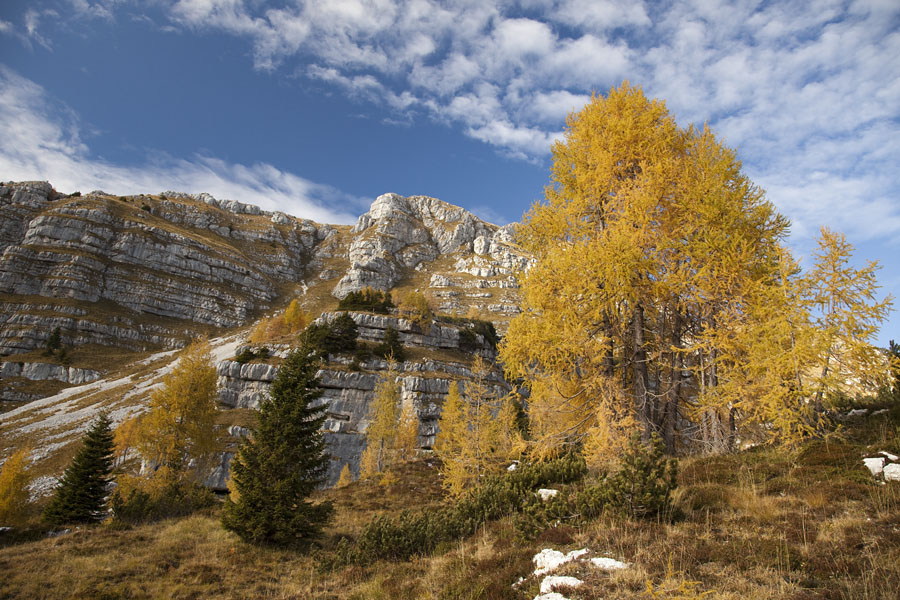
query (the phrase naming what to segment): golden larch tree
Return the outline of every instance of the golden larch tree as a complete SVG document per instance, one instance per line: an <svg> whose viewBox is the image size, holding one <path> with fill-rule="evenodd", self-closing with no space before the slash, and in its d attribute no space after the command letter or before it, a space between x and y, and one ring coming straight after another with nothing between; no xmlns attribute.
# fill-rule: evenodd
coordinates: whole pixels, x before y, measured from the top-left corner
<svg viewBox="0 0 900 600"><path fill-rule="evenodd" d="M30 451L26 448L22 448L11 455L0 468L0 525L7 526L20 524L25 515L29 499L29 493L28 486L31 480L27 465L27 459Z"/></svg>
<svg viewBox="0 0 900 600"><path fill-rule="evenodd" d="M397 377L396 365L391 364L388 371L375 388L374 398L369 413L369 422L366 432L366 447L361 457L360 476L364 479L375 478L384 472L392 463L395 458L395 446L397 431L397 426L400 414L400 383Z"/></svg>
<svg viewBox="0 0 900 600"><path fill-rule="evenodd" d="M158 470L162 468L167 475L176 479L198 480L204 476L216 451L220 449L219 433L216 428L217 398L216 371L212 361L209 343L204 339L192 343L181 353L177 363L170 373L163 378L163 386L151 392L150 411L141 418L138 428L136 448L147 462Z"/></svg>

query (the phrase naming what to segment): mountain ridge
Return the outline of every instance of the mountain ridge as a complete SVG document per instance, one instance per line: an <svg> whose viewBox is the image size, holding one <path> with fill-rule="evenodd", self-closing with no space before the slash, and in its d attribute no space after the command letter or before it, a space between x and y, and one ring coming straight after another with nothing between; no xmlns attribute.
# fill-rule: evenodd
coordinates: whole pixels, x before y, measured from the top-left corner
<svg viewBox="0 0 900 600"><path fill-rule="evenodd" d="M422 329L401 317L351 312L365 343L377 344L392 327L413 355L397 365L402 401L413 406L419 418L419 448L431 448L443 399L452 382L472 379L471 360L477 353L489 361L489 377L498 395L509 391L492 348L479 334L470 335L477 345L463 349L459 332L467 326L460 316L489 320L502 332L520 306L515 273L531 260L514 246L514 227L489 224L463 208L426 196L380 195L353 226L322 224L231 200L170 191L155 195L59 194L45 181L0 184L0 283L0 395L8 413L0 412L1 459L9 448L29 444L45 478L33 491L39 495L49 488L72 441L97 409L111 410L115 423L145 411L149 395L172 365L174 350L200 334L214 339L222 424L231 435L209 484L223 490L235 441L246 432L247 417L273 380L283 353L276 340L270 360L243 364L235 361L254 321L278 313L294 298L314 317L333 319L340 298L369 286L394 292L396 299L413 290L428 295L436 312L454 317ZM333 483L344 463L357 473L375 382L386 375L388 363L380 359L333 356L320 372L329 406L325 429L333 459L328 476ZM66 353L49 356L43 350L56 326Z"/></svg>

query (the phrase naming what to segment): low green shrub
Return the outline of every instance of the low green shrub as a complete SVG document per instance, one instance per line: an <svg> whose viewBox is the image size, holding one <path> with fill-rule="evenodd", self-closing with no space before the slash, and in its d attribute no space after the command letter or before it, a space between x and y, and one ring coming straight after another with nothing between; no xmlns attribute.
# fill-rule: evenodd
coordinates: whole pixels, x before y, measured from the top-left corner
<svg viewBox="0 0 900 600"><path fill-rule="evenodd" d="M394 306L390 293L368 287L359 291L351 292L339 301L338 308L341 310L356 310L373 312L387 315Z"/></svg>
<svg viewBox="0 0 900 600"><path fill-rule="evenodd" d="M670 506L671 493L677 486L677 459L666 457L664 444L660 436L654 433L648 446L641 442L640 435L636 433L631 439L620 469L604 481L608 504L633 518L655 518L666 513Z"/></svg>
<svg viewBox="0 0 900 600"><path fill-rule="evenodd" d="M653 434L649 445L642 444L639 433L632 437L619 470L577 490L560 490L555 497L544 502L532 496L524 505L516 524L518 532L526 538L532 538L548 527L571 522L588 521L596 518L605 512L613 512L633 518L654 519L671 515L671 494L677 486L677 460L665 456L664 444L658 435Z"/></svg>
<svg viewBox="0 0 900 600"><path fill-rule="evenodd" d="M378 516L366 528L353 548L344 547L335 560L366 564L378 559L405 560L413 556L430 553L441 544L471 535L484 523L518 511L530 501L536 488L553 483L567 483L584 477L586 467L582 456L574 454L553 460L521 466L515 471L489 477L457 501L439 509L420 512L405 511L396 517Z"/></svg>
<svg viewBox="0 0 900 600"><path fill-rule="evenodd" d="M255 359L265 359L269 357L270 353L269 349L266 347L261 347L255 350L246 346L242 351L235 356L234 361L241 364L245 364Z"/></svg>
<svg viewBox="0 0 900 600"><path fill-rule="evenodd" d="M117 491L113 493L110 503L114 520L125 523L132 524L151 522L173 517L185 516L200 509L214 505L216 501L213 492L198 484L172 482L162 489L149 492L139 488L131 488L124 495Z"/></svg>

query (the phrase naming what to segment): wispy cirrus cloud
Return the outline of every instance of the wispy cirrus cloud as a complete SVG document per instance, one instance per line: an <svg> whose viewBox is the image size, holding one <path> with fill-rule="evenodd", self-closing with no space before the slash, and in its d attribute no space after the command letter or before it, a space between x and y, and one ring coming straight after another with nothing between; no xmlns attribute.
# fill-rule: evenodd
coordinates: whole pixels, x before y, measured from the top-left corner
<svg viewBox="0 0 900 600"><path fill-rule="evenodd" d="M330 186L319 184L264 163L245 165L230 163L212 156L197 155L187 159L157 154L142 164L126 167L92 157L88 146L82 139L78 116L64 105L50 98L40 86L0 64L0 177L12 180L41 180L50 176L55 187L63 191L100 189L113 194L145 193L172 189L189 192L208 192L219 198L233 198L258 205L266 210L280 210L298 216L328 223L353 223L357 215L346 212L347 208L364 210L369 201L348 195Z"/></svg>

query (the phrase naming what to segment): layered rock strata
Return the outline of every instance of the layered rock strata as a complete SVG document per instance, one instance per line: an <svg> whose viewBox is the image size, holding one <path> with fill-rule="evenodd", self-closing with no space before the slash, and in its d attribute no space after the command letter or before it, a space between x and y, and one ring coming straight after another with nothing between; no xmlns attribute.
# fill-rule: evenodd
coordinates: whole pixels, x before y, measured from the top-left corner
<svg viewBox="0 0 900 600"><path fill-rule="evenodd" d="M388 373L389 365L387 361L375 358L353 364L353 359L331 356L328 366L316 373L323 391L320 402L326 406L325 436L332 459L329 471L329 483L335 483L344 464L350 464L353 473L359 473L359 460L365 445L365 432L369 423L369 412L376 386ZM400 384L402 406L412 406L419 421L419 448L428 450L433 446L442 405L452 383L459 382L464 395L468 383L476 378L464 354L460 353L458 361L430 358L406 361L395 366L397 379ZM241 364L227 359L217 366L220 400L224 406L235 408L255 408L267 392L278 371L277 364L253 363ZM411 324L397 317L351 312L351 316L358 325L361 338L371 341L381 341L388 326L397 329L405 344L433 350L458 350L459 327L434 325L427 334L418 333ZM511 391L498 367L487 361L490 367L482 382L491 396L499 398ZM477 336L478 354L493 358L494 350L481 336ZM338 313L325 313L323 320L332 318Z"/></svg>
<svg viewBox="0 0 900 600"><path fill-rule="evenodd" d="M518 286L514 274L527 266L531 260L514 246L512 226L499 227L485 222L466 210L426 196L403 197L395 194L383 194L373 203L369 211L361 216L352 230L354 237L348 249L349 268L332 292L338 299L366 287L388 290L415 272L432 272L428 288L460 288L434 291L441 311L456 311L473 306L488 312L510 315L515 313L520 298L515 291ZM449 256L456 258L453 263L441 269L432 264L440 258ZM487 292L468 292L479 289L492 289Z"/></svg>
<svg viewBox="0 0 900 600"><path fill-rule="evenodd" d="M285 283L301 282L314 247L334 232L331 227L251 209L246 205L180 198L138 196L114 197L97 195L67 196L56 193L48 183L0 184L0 353L23 352L43 346L53 329L60 326L65 345L92 343L131 348L177 345L188 333L201 331L197 326L231 327L245 323L250 316L282 298Z"/></svg>

